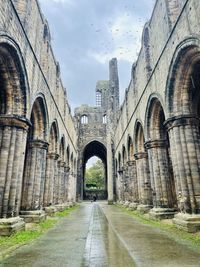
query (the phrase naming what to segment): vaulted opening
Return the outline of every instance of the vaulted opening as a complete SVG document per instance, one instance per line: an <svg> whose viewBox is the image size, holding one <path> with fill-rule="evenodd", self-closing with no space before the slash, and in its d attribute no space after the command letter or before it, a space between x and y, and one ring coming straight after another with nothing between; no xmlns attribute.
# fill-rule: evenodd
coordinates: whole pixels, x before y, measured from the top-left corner
<svg viewBox="0 0 200 267"><path fill-rule="evenodd" d="M106 150L105 146L101 143L97 141L93 141L87 145L84 150L83 155L83 169L82 167L83 173L83 199L85 200L89 200L93 199L94 195L99 200L107 199L107 161Z"/></svg>

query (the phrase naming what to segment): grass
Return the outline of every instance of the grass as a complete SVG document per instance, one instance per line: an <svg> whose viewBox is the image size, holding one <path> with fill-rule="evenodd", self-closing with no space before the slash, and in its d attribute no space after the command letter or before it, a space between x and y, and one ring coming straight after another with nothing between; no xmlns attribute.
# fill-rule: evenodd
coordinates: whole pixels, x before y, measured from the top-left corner
<svg viewBox="0 0 200 267"><path fill-rule="evenodd" d="M138 211L131 211L124 207L120 205L115 206L123 212L129 215L135 219L143 224L145 224L158 229L162 231L171 238L172 238L180 243L183 243L195 249L200 249L200 233L190 233L186 232L183 230L176 227L175 225L168 223L160 221L153 220L149 218L148 217L147 215L139 213Z"/></svg>
<svg viewBox="0 0 200 267"><path fill-rule="evenodd" d="M50 217L44 221L37 224L33 224L31 228L31 229L26 230L18 232L8 237L0 237L0 260L1 260L10 254L12 251L21 246L29 243L36 239L46 232L46 231L54 226L61 218L65 217L78 208L78 205L75 206L67 209L61 212L57 212L51 217Z"/></svg>

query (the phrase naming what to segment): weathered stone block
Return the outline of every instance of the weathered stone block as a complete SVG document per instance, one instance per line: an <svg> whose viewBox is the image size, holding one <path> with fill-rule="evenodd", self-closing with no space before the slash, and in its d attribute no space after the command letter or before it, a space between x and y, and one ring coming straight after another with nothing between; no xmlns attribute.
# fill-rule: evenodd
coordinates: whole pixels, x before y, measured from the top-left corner
<svg viewBox="0 0 200 267"><path fill-rule="evenodd" d="M20 211L20 217L22 217L26 223L39 223L45 220L46 220L46 213L42 210L39 210L35 211Z"/></svg>
<svg viewBox="0 0 200 267"><path fill-rule="evenodd" d="M25 230L25 223L23 219L19 217L12 217L14 218L0 219L0 236L9 236L14 233L23 230Z"/></svg>
<svg viewBox="0 0 200 267"><path fill-rule="evenodd" d="M149 215L150 218L155 220L170 219L174 218L175 214L177 213L175 209L169 208L154 208L150 210Z"/></svg>
<svg viewBox="0 0 200 267"><path fill-rule="evenodd" d="M173 222L177 227L186 231L190 233L200 232L200 215L198 214L199 215L193 214L189 214L179 213L177 214L176 214L173 220Z"/></svg>

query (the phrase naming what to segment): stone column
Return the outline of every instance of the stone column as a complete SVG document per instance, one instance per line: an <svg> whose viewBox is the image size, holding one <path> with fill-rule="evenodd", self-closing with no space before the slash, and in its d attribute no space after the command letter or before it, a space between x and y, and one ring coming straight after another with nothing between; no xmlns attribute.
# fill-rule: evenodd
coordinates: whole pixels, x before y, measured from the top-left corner
<svg viewBox="0 0 200 267"><path fill-rule="evenodd" d="M175 210L174 209L174 204L173 187L170 175L169 161L168 157L168 153L167 149L168 145L166 140L155 140L151 141L145 142L145 146L148 151L148 155L150 170L151 185L153 192L153 204L154 208L151 212L152 217L156 217L158 219L170 218L174 217Z"/></svg>
<svg viewBox="0 0 200 267"><path fill-rule="evenodd" d="M113 161L112 144L112 138L111 133L109 128L108 126L107 133L107 180L108 198L108 204L113 204L114 197L113 190Z"/></svg>
<svg viewBox="0 0 200 267"><path fill-rule="evenodd" d="M175 178L176 192L177 193L179 210L183 213L189 213L196 214L200 212L200 168L199 170L200 162L200 146L199 123L199 119L192 115L181 115L169 119L165 122L169 135L170 144L172 161ZM179 224L179 226L187 225L187 230L192 227L193 231L195 227L191 224L192 218L190 215L190 222L185 223L187 220L187 216L178 214L174 220L176 224ZM195 216L195 225L199 225L200 230L200 215Z"/></svg>
<svg viewBox="0 0 200 267"><path fill-rule="evenodd" d="M134 155L136 160L137 171L138 183L138 189L139 201L140 205L138 206L138 210L142 212L146 212L147 211L151 208L152 204L152 193L150 181L149 167L148 164L148 157L146 152L138 152L138 153Z"/></svg>
<svg viewBox="0 0 200 267"><path fill-rule="evenodd" d="M42 209L43 205L44 185L45 179L46 159L46 155L48 147L48 143L44 141L40 140L33 140L28 142L27 148L27 152L25 165L24 178L23 189L22 200L22 204L21 209L24 211L30 211Z"/></svg>
<svg viewBox="0 0 200 267"><path fill-rule="evenodd" d="M19 213L20 206L21 200L21 194L22 182L24 163L25 151L27 136L27 132L30 125L30 122L24 118L16 117L5 116L1 115L0 118L0 141L1 145L0 150L0 218L6 218L4 219L0 219L0 235L8 235L17 229L24 228L24 223L22 219L18 217Z"/></svg>
<svg viewBox="0 0 200 267"><path fill-rule="evenodd" d="M57 157L54 160L54 178L52 192L53 190L53 202L51 203L55 204L53 205L58 204L59 194L59 175L58 160L59 156L57 153Z"/></svg>
<svg viewBox="0 0 200 267"><path fill-rule="evenodd" d="M131 160L127 162L128 166L128 171L129 183L129 187L130 197L132 202L138 203L139 199L138 198L138 186L137 177L136 162L135 160Z"/></svg>
<svg viewBox="0 0 200 267"><path fill-rule="evenodd" d="M59 178L58 176L59 184L58 196L59 198L58 203L60 204L64 203L65 199L65 166L66 166L65 162L60 161L58 162Z"/></svg>
<svg viewBox="0 0 200 267"><path fill-rule="evenodd" d="M65 180L64 193L65 194L64 197L64 202L70 201L68 199L69 194L68 190L69 192L69 174L70 168L69 166L65 166L64 173Z"/></svg>
<svg viewBox="0 0 200 267"><path fill-rule="evenodd" d="M46 168L45 181L44 199L44 206L46 206L46 207L54 204L53 201L54 192L55 174L55 165L57 170L57 162L59 155L55 153L48 153L47 156Z"/></svg>
<svg viewBox="0 0 200 267"><path fill-rule="evenodd" d="M23 171L27 133L29 127L29 123L27 120L13 117L5 116L0 116L0 141L1 145L0 154L0 218L14 217L19 215L19 211L21 199L21 192Z"/></svg>

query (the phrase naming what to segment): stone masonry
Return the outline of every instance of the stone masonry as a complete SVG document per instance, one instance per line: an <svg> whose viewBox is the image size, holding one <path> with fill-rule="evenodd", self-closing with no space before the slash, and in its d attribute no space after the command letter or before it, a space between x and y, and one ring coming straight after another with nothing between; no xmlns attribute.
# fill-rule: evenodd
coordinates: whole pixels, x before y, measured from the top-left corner
<svg viewBox="0 0 200 267"><path fill-rule="evenodd" d="M54 56L51 46L51 37L48 25L41 11L37 0L9 0L0 2L0 224L1 234L9 234L24 227L24 221L39 221L45 219L46 213L64 205L84 198L84 171L87 160L96 154L104 163L107 177L108 204L117 201L141 212L148 212L153 219L172 218L177 226L191 232L200 230L200 114L200 81L199 77L200 67L200 0L157 0L150 20L146 23L143 31L141 48L137 61L133 63L130 82L121 107L119 107L119 83L116 58L109 61L109 78L105 81L98 81L96 88L96 108L83 105L75 110L75 118L72 117L66 91L62 84L59 65Z"/></svg>

